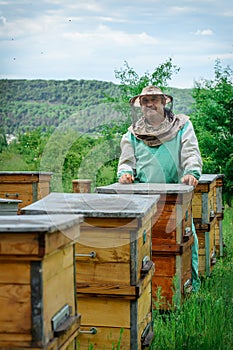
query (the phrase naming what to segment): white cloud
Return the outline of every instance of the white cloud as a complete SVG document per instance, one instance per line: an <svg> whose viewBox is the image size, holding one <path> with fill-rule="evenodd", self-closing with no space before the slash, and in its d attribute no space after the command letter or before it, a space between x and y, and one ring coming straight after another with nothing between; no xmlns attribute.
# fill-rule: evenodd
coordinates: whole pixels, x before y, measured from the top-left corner
<svg viewBox="0 0 233 350"><path fill-rule="evenodd" d="M115 23L123 23L127 21L121 18L107 17L99 17L99 20L104 22Z"/></svg>
<svg viewBox="0 0 233 350"><path fill-rule="evenodd" d="M4 26L6 24L7 22L7 21L6 17L2 16L0 16L0 20Z"/></svg>
<svg viewBox="0 0 233 350"><path fill-rule="evenodd" d="M171 13L176 14L184 14L196 12L196 8L189 6L173 6L169 9Z"/></svg>
<svg viewBox="0 0 233 350"><path fill-rule="evenodd" d="M214 34L212 30L210 29L205 29L203 30L198 30L193 34L197 35L206 36L210 36Z"/></svg>
<svg viewBox="0 0 233 350"><path fill-rule="evenodd" d="M102 7L99 1L91 1L81 0L75 1L71 0L45 0L45 2L46 2L49 4L59 5L63 7L67 10L67 9L78 10L96 12L101 12L103 8Z"/></svg>
<svg viewBox="0 0 233 350"><path fill-rule="evenodd" d="M91 41L94 46L98 45L102 46L107 44L112 46L114 44L121 46L134 46L136 47L148 45L158 45L158 40L144 32L136 34L131 34L121 31L113 30L107 26L103 25L99 25L95 30L87 32L73 32L63 34L64 38L77 41L85 41L89 47Z"/></svg>
<svg viewBox="0 0 233 350"><path fill-rule="evenodd" d="M228 9L228 10L223 12L222 15L226 17L233 17L233 10L232 9Z"/></svg>
<svg viewBox="0 0 233 350"><path fill-rule="evenodd" d="M220 53L218 54L213 54L208 56L209 58L209 59L213 60L213 61L217 59L224 60L233 60L233 53Z"/></svg>

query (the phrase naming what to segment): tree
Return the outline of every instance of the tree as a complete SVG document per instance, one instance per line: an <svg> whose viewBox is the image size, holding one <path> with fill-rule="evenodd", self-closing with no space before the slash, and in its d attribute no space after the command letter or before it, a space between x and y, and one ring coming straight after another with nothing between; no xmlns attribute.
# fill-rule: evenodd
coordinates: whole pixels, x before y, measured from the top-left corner
<svg viewBox="0 0 233 350"><path fill-rule="evenodd" d="M120 86L122 93L122 99L127 102L129 101L129 98L135 95L140 94L142 89L146 86L151 85L156 85L162 89L168 85L167 81L170 80L173 74L177 74L179 72L180 68L173 64L171 58L168 58L165 62L157 66L151 74L147 71L141 76L138 75L134 69L130 67L126 60L124 63L124 67L119 70L115 70L115 75L116 79L120 80Z"/></svg>
<svg viewBox="0 0 233 350"><path fill-rule="evenodd" d="M3 128L0 127L0 153L5 149L7 148L7 142L5 133Z"/></svg>
<svg viewBox="0 0 233 350"><path fill-rule="evenodd" d="M108 96L107 100L116 103L116 110L122 114L124 120L126 120L126 125L128 125L130 121L132 116L132 112L130 109L129 102L130 98L136 95L140 94L143 88L149 85L154 85L158 86L162 90L170 90L167 88L168 84L168 80L170 80L173 74L177 74L179 72L180 68L173 64L171 58L168 58L165 62L157 66L150 74L147 70L143 75L139 76L137 72L131 67L129 65L127 61L124 61L124 67L119 69L120 70L115 70L115 75L116 79L120 81L120 96L114 97L112 98ZM136 113L136 111L133 112Z"/></svg>
<svg viewBox="0 0 233 350"><path fill-rule="evenodd" d="M213 80L208 80L204 79L195 83L193 94L195 101L194 108L194 112L192 115L192 119L197 135L203 160L203 173L221 173L225 174L224 189L224 197L229 206L231 203L233 188L233 173L232 169L233 165L233 89L232 76L233 70L229 67L223 68L219 60L216 60L214 70L215 75Z"/></svg>

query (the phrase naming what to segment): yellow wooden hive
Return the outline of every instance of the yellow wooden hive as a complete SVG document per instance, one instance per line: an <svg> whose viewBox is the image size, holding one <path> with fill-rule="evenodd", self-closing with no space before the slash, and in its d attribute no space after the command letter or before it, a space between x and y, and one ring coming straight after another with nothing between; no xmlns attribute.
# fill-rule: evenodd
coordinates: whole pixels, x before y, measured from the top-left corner
<svg viewBox="0 0 233 350"><path fill-rule="evenodd" d="M1 243L0 262L0 348L9 350L22 349L71 350L76 341L80 324L80 316L77 312L75 293L75 265L74 260L75 242L79 235L82 216L72 215L64 215L54 216L42 215L36 216L16 215L14 216L2 216L0 224L0 237Z"/></svg>
<svg viewBox="0 0 233 350"><path fill-rule="evenodd" d="M116 183L108 186L97 187L96 191L99 193L111 194L112 193L123 194L132 196L137 195L148 196L155 195L159 195L159 200L156 213L153 217L152 230L152 260L155 264L155 272L152 278L152 294L154 299L157 300L158 288L161 288L161 298L159 308L169 308L174 298L180 301L191 287L191 248L193 243L191 215L192 209L191 203L193 194L193 187L181 184L134 183L129 185ZM174 283L176 279L176 292L174 293L175 288Z"/></svg>
<svg viewBox="0 0 233 350"><path fill-rule="evenodd" d="M219 226L219 220L223 218L222 199L222 175L214 174L203 174L200 178L197 186L194 192L194 197L192 203L192 208L194 220L199 242L199 274L202 276L209 276L216 262L216 257L222 253L222 234L221 223Z"/></svg>
<svg viewBox="0 0 233 350"><path fill-rule="evenodd" d="M139 350L148 347L153 338L152 323L152 303L151 288L154 265L151 259L151 233L152 219L157 209L158 196L138 196L110 195L86 193L52 193L39 201L23 209L22 214L40 214L44 212L50 213L82 214L85 222L80 225L80 236L76 244L76 255L77 305L82 316L81 331L78 340L81 349L88 349L90 342L97 349L112 350L113 342L116 346L123 328L121 347L131 350Z"/></svg>

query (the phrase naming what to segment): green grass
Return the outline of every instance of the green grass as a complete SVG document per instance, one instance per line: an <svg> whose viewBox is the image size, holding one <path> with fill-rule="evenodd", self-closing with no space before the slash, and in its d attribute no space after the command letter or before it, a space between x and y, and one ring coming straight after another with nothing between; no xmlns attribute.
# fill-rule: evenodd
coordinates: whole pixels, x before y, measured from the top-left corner
<svg viewBox="0 0 233 350"><path fill-rule="evenodd" d="M187 350L203 350L207 349L216 350L229 350L233 349L233 280L232 276L233 272L233 208L226 208L223 223L223 233L225 245L224 250L224 257L218 260L210 277L205 278L202 282L201 290L197 293L190 296L180 308L173 312L165 314L161 314L158 310L154 312L154 340L150 350Z"/></svg>

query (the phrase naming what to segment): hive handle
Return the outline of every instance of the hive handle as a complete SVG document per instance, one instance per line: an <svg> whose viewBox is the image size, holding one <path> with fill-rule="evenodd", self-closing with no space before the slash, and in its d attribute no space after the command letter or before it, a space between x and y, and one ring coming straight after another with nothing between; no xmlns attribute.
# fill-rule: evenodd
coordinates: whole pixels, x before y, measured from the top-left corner
<svg viewBox="0 0 233 350"><path fill-rule="evenodd" d="M89 332L88 330L79 330L79 333L84 334L93 334L93 335L97 333L97 329L95 327L91 327L93 328L90 328Z"/></svg>
<svg viewBox="0 0 233 350"><path fill-rule="evenodd" d="M5 196L6 198L11 197L17 197L18 198L19 197L19 193L5 193Z"/></svg>
<svg viewBox="0 0 233 350"><path fill-rule="evenodd" d="M92 252L86 254L82 253L78 254L80 253L75 254L75 257L84 257L95 258L96 256L96 252L92 251Z"/></svg>

